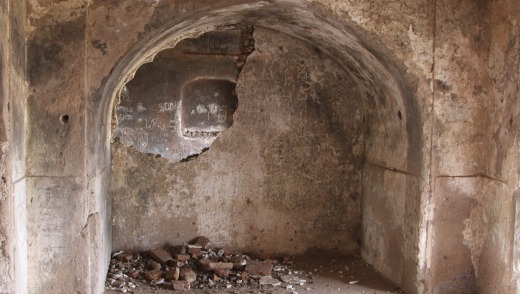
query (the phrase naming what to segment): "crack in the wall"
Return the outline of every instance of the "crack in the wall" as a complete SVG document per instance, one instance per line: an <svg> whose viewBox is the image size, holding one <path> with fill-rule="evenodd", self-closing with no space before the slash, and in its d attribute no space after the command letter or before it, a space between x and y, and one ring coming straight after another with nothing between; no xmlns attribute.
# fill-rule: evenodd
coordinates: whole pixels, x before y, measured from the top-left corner
<svg viewBox="0 0 520 294"><path fill-rule="evenodd" d="M413 173L393 167L390 167L376 163L372 162L366 161L364 163L368 165L376 167L393 172L399 173L402 174L409 176L419 177L421 175L419 174Z"/></svg>
<svg viewBox="0 0 520 294"><path fill-rule="evenodd" d="M476 173L478 174L462 175L438 175L434 177L437 178L481 178L504 184L508 184L508 182L504 180L498 178L492 177L488 175L481 173Z"/></svg>

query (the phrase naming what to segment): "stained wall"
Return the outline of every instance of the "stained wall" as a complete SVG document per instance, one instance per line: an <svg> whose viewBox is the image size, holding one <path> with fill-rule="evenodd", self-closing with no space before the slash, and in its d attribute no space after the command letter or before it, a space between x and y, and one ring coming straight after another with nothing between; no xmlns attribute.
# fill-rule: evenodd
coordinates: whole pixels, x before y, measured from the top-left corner
<svg viewBox="0 0 520 294"><path fill-rule="evenodd" d="M15 269L13 276L19 293L70 292L77 290L100 293L112 243L112 219L109 192L112 164L125 155L149 165L149 157L119 147L111 162L110 142L111 116L116 92L144 62L181 39L236 22L248 21L264 25L317 46L356 81L363 104L365 124L362 172L360 181L361 251L365 259L409 292L432 293L458 292L469 289L485 293L498 289L506 293L516 292L520 255L513 242L519 240L517 181L518 155L516 128L518 113L518 2L512 0L492 1L396 1L389 3L358 1L169 1L9 1L9 8L0 15L9 14L8 30L2 21L2 98L9 96L10 142L12 189L0 204L6 212L0 222L0 238L5 239L0 260L3 281L13 281L2 273ZM227 133L240 132L240 111L236 125L223 134L209 150L194 161L192 168L226 152ZM28 287L24 277L38 275L43 269L52 274L57 267L62 275L43 275ZM72 267L62 266L65 259L75 261ZM244 97L254 94L242 87ZM13 288L2 284L8 294ZM153 168L159 170L159 158ZM10 241L13 246L5 253ZM247 78L247 66L242 75Z"/></svg>
<svg viewBox="0 0 520 294"><path fill-rule="evenodd" d="M187 162L176 162L156 157L116 143L112 145L112 180L111 184L114 225L113 249L141 250L166 244L181 244L203 234L219 245L259 253L298 254L312 247L332 249L347 253L357 252L359 247L361 172L365 126L360 92L347 73L317 49L291 37L258 27L254 30L255 50L248 58L237 82L238 107L234 115L231 128L221 133L206 152ZM162 81L156 88L168 88ZM155 73L146 70L148 78ZM152 132L152 126L144 131ZM176 83L173 77L169 83Z"/></svg>

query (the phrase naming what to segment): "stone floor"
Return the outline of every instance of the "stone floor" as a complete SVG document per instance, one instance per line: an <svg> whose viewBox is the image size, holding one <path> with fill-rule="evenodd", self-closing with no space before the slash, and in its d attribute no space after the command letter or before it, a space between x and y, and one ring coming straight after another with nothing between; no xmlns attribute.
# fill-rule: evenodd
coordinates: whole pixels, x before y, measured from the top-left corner
<svg viewBox="0 0 520 294"><path fill-rule="evenodd" d="M307 277L312 277L303 286L297 285L293 286L293 290L278 286L268 286L264 285L214 289L192 289L183 292L186 293L203 294L218 293L242 294L265 293L275 294L282 293L317 293L321 294L352 293L380 294L381 293L404 293L401 289L384 278L371 266L366 263L358 256L339 256L334 254L320 253L319 254L307 255L294 258L294 270L305 271ZM159 294L176 293L175 291L154 287L147 285L142 285L137 288L130 291L127 293L146 294L152 293ZM110 294L121 293L112 290L107 290L104 294Z"/></svg>

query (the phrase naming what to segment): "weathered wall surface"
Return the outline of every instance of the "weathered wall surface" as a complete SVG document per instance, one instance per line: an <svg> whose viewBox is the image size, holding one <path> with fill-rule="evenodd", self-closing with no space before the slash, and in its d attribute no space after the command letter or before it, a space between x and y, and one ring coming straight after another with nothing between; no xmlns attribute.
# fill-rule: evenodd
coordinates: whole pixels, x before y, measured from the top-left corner
<svg viewBox="0 0 520 294"><path fill-rule="evenodd" d="M455 3L451 1L437 1L436 49L435 87L434 167L435 214L433 228L431 292L436 293L451 291L466 293L474 291L481 293L515 293L511 279L514 211L513 195L518 181L517 169L518 161L517 139L518 95L518 12L520 7L517 1L464 1Z"/></svg>
<svg viewBox="0 0 520 294"><path fill-rule="evenodd" d="M11 205L12 201L9 191L7 182L9 173L9 167L6 163L6 159L9 153L6 144L5 114L2 110L0 122L0 144L2 144L2 149L0 153L1 158L0 163L0 174L4 180L0 184L0 254L0 293L11 293L13 275L11 265L13 261L12 250L12 212ZM9 1L3 1L0 5L0 103L3 111L9 91L8 83L9 77L9 70L8 70L10 46L9 45L9 25L10 20L9 9Z"/></svg>
<svg viewBox="0 0 520 294"><path fill-rule="evenodd" d="M23 97L25 87L24 20L24 5L18 1L3 1L0 5L0 88L1 117L0 122L0 293L13 293L17 286L22 283L17 281L20 276L13 271L19 264L20 251L17 243L18 236L15 232L17 221L14 212L16 199L13 195L13 187L14 173L20 165L12 165L12 158L19 154L22 145L20 140L22 131L16 132L22 123L13 124L13 117L19 112Z"/></svg>
<svg viewBox="0 0 520 294"><path fill-rule="evenodd" d="M390 244L399 248L397 254L383 243L365 243L364 253L378 249L381 253L370 255L369 260L381 269L386 266L385 273L399 283L403 277L408 289L415 289L421 279L418 275L418 263L425 246L417 245L421 236L419 225L421 220L420 205L423 194L428 192L429 162L428 152L429 144L423 145L424 141L429 142L428 133L432 129L427 115L431 106L431 92L428 79L431 69L432 27L430 10L421 3L405 3L393 6L390 11L386 4L377 9L361 1L347 5L332 1L322 1L325 6L313 5L300 10L260 9L266 3L261 4L242 21L257 22L306 40L334 57L336 63L340 64L355 77L365 103L368 128L371 132L365 151L370 160L367 166L377 172L381 169L394 174L386 184L399 186L400 192L387 197L377 191L383 191L384 186L375 186L384 182L364 182L369 184L367 191L376 191L373 196L383 198L376 207L387 215L402 214L390 219L367 214L365 223L373 229L369 234L378 237L384 232L384 236L389 236L388 229L402 236ZM93 46L88 46L89 56L88 67L97 69L89 72L88 82L92 91L93 103L89 107L95 114L103 97L96 88L103 84L103 79L109 76L111 65L126 52L140 56L131 49L133 44L143 42L170 24L181 31L185 30L183 20L222 6L224 2L205 3L184 1L178 2L160 1L162 2L116 4L96 3L91 6L89 38L93 40ZM328 7L335 11L343 24L348 23L365 40L372 45L371 49L376 56L365 59L363 50L355 45L356 39L343 39L323 30L323 25L313 21L314 14L301 11L319 11L320 15L329 15ZM370 73L361 67L382 61L389 71L396 74L408 72L401 82L401 92L381 86L378 81L393 79L389 76L380 77L381 69ZM236 21L236 15L224 10L203 19L221 18L223 22ZM398 260L402 270L392 272L384 259L391 255L394 261ZM371 21L360 16L372 10L380 9ZM145 18L131 18L137 9L141 15L152 17L148 24ZM117 68L111 75L128 74L120 69L131 72L136 69ZM295 11L296 15L277 15L282 11ZM378 22L378 16L385 13L386 22ZM103 154L103 149L92 149L93 154ZM91 136L99 138L99 134L93 128ZM108 167L101 165L95 169L106 171ZM403 222L396 225L392 223L395 218ZM395 211L393 201L401 203ZM378 31L382 29L386 32L381 36ZM336 41L339 47L330 48ZM243 5L240 9L248 9L249 5ZM107 162L101 156L99 163ZM119 25L126 19L125 26ZM400 16L404 8L407 12ZM111 108L102 112L112 112ZM295 6L306 5L300 2ZM130 61L123 59L122 64ZM405 102L400 95L406 96ZM356 49L349 48L352 44Z"/></svg>
<svg viewBox="0 0 520 294"><path fill-rule="evenodd" d="M16 191L20 198L20 206L24 208L27 223L25 227L26 256L27 260L25 276L29 277L38 276L38 279L27 278L24 287L30 293L71 293L78 289L88 289L90 283L89 278L88 229L88 203L83 191L85 185L84 128L84 91L85 55L86 1L73 1L48 3L40 1L27 1L27 17L25 21L27 29L27 82L28 88L26 104L23 108L26 152L24 156L25 170L21 174Z"/></svg>
<svg viewBox="0 0 520 294"><path fill-rule="evenodd" d="M254 34L256 51L250 55L238 80L237 91L239 102L232 127L222 133L208 150L196 159L186 162L174 163L136 152L134 148L114 144L112 150L112 195L114 226L114 249L145 249L167 243L181 244L199 235L207 236L218 245L256 252L298 254L312 247L336 249L342 252L355 252L358 248L360 213L360 170L363 152L363 111L357 87L345 72L323 54L297 40L273 31L257 28Z"/></svg>
<svg viewBox="0 0 520 294"><path fill-rule="evenodd" d="M73 260L77 267L63 267L62 276L42 276L41 284L31 284L31 292L71 292L76 289L100 293L111 242L111 210L107 195L110 173L110 154L106 142L111 105L113 76L132 74L141 62L131 62L151 55L162 48L147 48L147 44L158 44L157 39L179 32L195 35L214 26L217 19L222 23L248 21L269 26L318 45L356 79L363 105L366 126L361 198L350 203L339 202L345 209L362 203L362 254L385 274L411 292L439 293L472 291L515 293L513 281L520 280L520 254L512 241L520 242L517 176L518 172L518 48L519 2L514 0L485 1L405 0L391 2L318 0L314 1L267 1L235 7L236 11L249 8L247 16L219 8L251 1L195 1L181 0L143 1L75 1L11 0L9 9L0 11L2 17L8 12L10 21L1 23L1 47L2 97L14 97L10 106L12 113L13 199L0 198L0 209L8 211L0 215L0 280L0 293L12 277L2 275L14 266L4 248L11 237L17 237L14 251L16 284L23 290L28 276L34 276L45 263L51 268L61 263L59 256ZM130 149L116 148L113 164L123 166L123 156L131 157L133 161L149 165L151 172L176 171L182 167L194 173L206 167L222 178L199 178L192 186L201 187L210 181L222 198L231 187L238 181L262 182L259 178L243 179L214 164L227 157L226 165L233 167L253 159L263 163L265 154L287 155L280 150L301 142L282 138L272 147L271 141L258 143L269 152L248 157L236 157L229 146L245 149L255 142L248 135L244 104L239 104L237 124L223 134L208 151L194 161L172 166ZM254 68L250 59L239 86L244 103L260 102L245 98L260 94L271 97L289 94L276 87L264 89L250 88L256 69L265 68L267 63L260 62ZM286 187L280 182L263 187L262 199L287 204L276 209L296 218L291 212L300 204L278 198L269 192L291 191L298 196L289 181ZM378 86L391 78L369 67L379 62L399 81L404 99L399 99L397 93ZM237 197L235 202L216 203L235 212L255 211L257 202ZM324 139L312 137L304 144L322 148L316 141L345 150L336 133ZM274 182L284 171L274 164L257 173ZM203 188L199 195L187 196L185 211L194 211L195 201L211 193ZM349 194L337 191L321 192L323 183L310 183L311 190L326 196ZM283 157L294 167L309 154L299 153L301 157ZM135 170L133 178L151 176L136 166L126 166ZM184 180L185 174L163 179L170 185ZM317 114L308 112L317 126L326 130ZM269 118L267 113L250 113L250 117L259 120ZM320 169L332 159L319 156L321 165L307 165ZM10 237L11 223L7 216L14 211L16 216L12 224L16 233ZM266 77L280 78L279 73L266 71ZM124 180L123 174L114 173L115 182ZM231 135L247 138L236 144ZM264 132L272 132L286 126L281 124ZM302 119L290 112L294 124ZM145 187L157 191L159 184ZM61 122L63 115L68 115L68 123ZM264 53L255 52L258 62ZM344 152L335 159L346 160ZM325 29L332 22L336 30ZM171 34L159 34L173 27ZM285 62L284 51L277 56ZM284 108L276 109L280 116ZM333 187L343 187L335 181Z"/></svg>

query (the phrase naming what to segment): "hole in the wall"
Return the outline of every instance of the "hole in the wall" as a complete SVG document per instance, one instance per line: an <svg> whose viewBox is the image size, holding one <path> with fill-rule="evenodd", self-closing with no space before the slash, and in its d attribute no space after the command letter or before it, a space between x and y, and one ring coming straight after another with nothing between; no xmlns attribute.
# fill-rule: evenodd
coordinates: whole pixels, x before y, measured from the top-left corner
<svg viewBox="0 0 520 294"><path fill-rule="evenodd" d="M398 111L397 113L399 120L402 120L402 115L401 111Z"/></svg>
<svg viewBox="0 0 520 294"><path fill-rule="evenodd" d="M254 50L253 27L241 27L223 31L212 31L195 38L183 39L175 47L158 52L151 63L144 64L137 71L133 79L126 83L119 92L119 100L114 109L114 143L116 138L120 138L124 146L134 148L145 154L162 157L174 162L185 162L193 160L209 148L219 135L233 125L233 116L238 106L238 100L235 89L237 79L248 57Z"/></svg>
<svg viewBox="0 0 520 294"><path fill-rule="evenodd" d="M68 124L69 120L69 115L65 114L66 115L62 115L60 118L61 123L64 124Z"/></svg>

